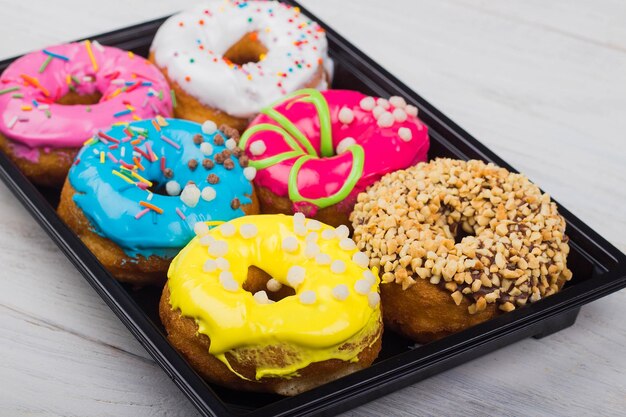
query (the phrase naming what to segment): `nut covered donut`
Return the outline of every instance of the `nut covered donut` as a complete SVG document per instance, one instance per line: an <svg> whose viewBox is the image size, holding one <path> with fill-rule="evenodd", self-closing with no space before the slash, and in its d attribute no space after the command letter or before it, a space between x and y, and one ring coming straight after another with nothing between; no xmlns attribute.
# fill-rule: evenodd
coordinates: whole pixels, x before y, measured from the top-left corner
<svg viewBox="0 0 626 417"><path fill-rule="evenodd" d="M387 99L369 97L355 91L329 90L320 92L311 88L292 93L272 107L264 109L244 133L239 144L250 158L250 165L258 170L255 182L263 213L289 213L300 212L331 225L349 224L348 218L358 194L385 174L425 160L429 144L427 128L417 117L417 108L408 104L400 96Z"/></svg>
<svg viewBox="0 0 626 417"><path fill-rule="evenodd" d="M308 87L323 89L327 88L332 70L332 63L327 54L327 41L323 28L300 13L299 9L276 1L214 1L172 16L158 30L151 48L151 59L164 72L176 94L178 104L175 111L177 117L201 122L208 119L215 121L218 125L225 124L242 131L250 120L264 107L296 89Z"/></svg>
<svg viewBox="0 0 626 417"><path fill-rule="evenodd" d="M63 188L58 213L115 278L138 285L164 283L171 258L194 237L194 227L206 228L204 221L226 221L246 214L258 212L258 205L250 182L255 172L254 168L244 168L238 159L242 152L233 152L227 148L235 140L226 138L211 121L203 125L183 120L159 118L115 126L106 132L99 131L80 151Z"/></svg>
<svg viewBox="0 0 626 417"><path fill-rule="evenodd" d="M488 319L501 312L506 312L556 293L572 275L565 262L569 249L563 217L558 214L556 204L524 176L477 160L466 161L437 159L405 170L388 174L359 197L351 216L357 247L371 257L370 266L380 268L383 282L381 289L386 326L420 342L426 342L460 330Z"/></svg>
<svg viewBox="0 0 626 417"><path fill-rule="evenodd" d="M88 41L55 46L25 55L9 65L0 78L0 147L34 183L51 186L61 186L76 154L84 142L100 129L107 129L114 123L163 116L170 116L172 109L168 84L159 70L144 59L126 51Z"/></svg>
<svg viewBox="0 0 626 417"><path fill-rule="evenodd" d="M160 315L171 342L203 377L212 382L234 389L293 395L369 366L376 357L381 347L382 323L378 290L378 278L368 267L368 260L349 237L346 225L336 229L299 214L295 216L275 215L247 216L230 221L208 231L204 230L181 251L171 264L160 305Z"/></svg>

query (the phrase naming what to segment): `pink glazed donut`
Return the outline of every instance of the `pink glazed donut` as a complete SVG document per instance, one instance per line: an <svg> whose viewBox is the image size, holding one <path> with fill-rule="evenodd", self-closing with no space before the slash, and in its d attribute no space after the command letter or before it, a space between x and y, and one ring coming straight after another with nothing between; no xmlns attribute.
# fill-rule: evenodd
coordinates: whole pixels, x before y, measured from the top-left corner
<svg viewBox="0 0 626 417"><path fill-rule="evenodd" d="M28 54L14 61L4 72L0 78L0 147L32 181L41 185L61 186L77 152L84 143L101 130L108 130L112 124L161 116L168 117L173 113L169 87L165 79L155 66L145 59L123 50L88 41L55 46Z"/></svg>
<svg viewBox="0 0 626 417"><path fill-rule="evenodd" d="M387 99L370 97L354 91L330 90L320 92L311 88L292 93L273 106L263 110L244 133L238 143L249 158L249 165L257 170L254 182L263 213L290 213L299 212L333 226L350 225L348 218L359 194L385 174L426 160L429 143L427 128L417 117L417 108L406 103L400 96Z"/></svg>

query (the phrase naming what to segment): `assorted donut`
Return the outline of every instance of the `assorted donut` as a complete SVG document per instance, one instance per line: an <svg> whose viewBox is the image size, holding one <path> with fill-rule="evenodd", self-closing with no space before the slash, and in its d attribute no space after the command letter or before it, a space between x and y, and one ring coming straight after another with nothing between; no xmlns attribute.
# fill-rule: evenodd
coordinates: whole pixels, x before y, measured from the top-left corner
<svg viewBox="0 0 626 417"><path fill-rule="evenodd" d="M207 381L237 390L295 395L372 365L381 349L384 328L421 344L438 339L557 293L573 275L566 265L569 248L565 221L552 200L524 176L482 161L429 157L430 137L415 105L398 96L376 97L356 91L329 89L334 70L324 30L295 8L273 0L212 2L167 18L154 37L148 59L91 41L50 47L18 58L0 75L0 148L33 183L60 191L58 214L114 278L135 288L155 285L163 288L158 311L170 342Z"/></svg>
<svg viewBox="0 0 626 417"><path fill-rule="evenodd" d="M22 56L9 65L0 78L0 150L4 151L30 180L40 185L58 187L62 185L73 160L81 146L97 131L108 129L112 124L161 116L168 117L173 114L169 88L164 76L145 59L132 53L87 40L83 42L54 46Z"/></svg>

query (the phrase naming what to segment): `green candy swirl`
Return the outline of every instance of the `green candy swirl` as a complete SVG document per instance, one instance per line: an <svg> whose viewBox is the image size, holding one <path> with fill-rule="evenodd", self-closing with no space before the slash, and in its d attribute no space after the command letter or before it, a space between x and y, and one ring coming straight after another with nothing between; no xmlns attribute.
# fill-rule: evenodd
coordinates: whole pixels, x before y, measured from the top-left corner
<svg viewBox="0 0 626 417"><path fill-rule="evenodd" d="M250 166L260 170L283 162L289 159L297 158L289 174L288 185L289 198L294 202L308 202L320 208L324 208L338 203L349 195L355 187L363 172L364 160L364 151L361 145L356 144L349 146L347 150L352 154L353 162L352 168L342 187L335 193L330 196L313 199L306 198L301 195L297 185L298 175L304 163L312 159L319 159L334 156L335 152L332 143L332 133L330 111L327 101L319 91L314 89L304 89L292 93L262 111L266 115L276 122L279 126L266 123L253 126L244 132L239 143L239 147L244 150L248 141L254 134L264 131L270 131L280 134L292 150L285 152L260 160L250 161ZM310 140L286 117L274 108L289 101L287 108L297 102L306 102L314 105L320 122L320 156L315 150Z"/></svg>

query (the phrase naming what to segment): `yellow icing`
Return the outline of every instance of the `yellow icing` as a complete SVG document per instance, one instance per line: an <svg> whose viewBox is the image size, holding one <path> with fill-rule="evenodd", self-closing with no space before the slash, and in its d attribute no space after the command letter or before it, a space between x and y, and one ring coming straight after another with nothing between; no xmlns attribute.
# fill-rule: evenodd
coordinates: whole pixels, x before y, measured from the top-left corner
<svg viewBox="0 0 626 417"><path fill-rule="evenodd" d="M362 340L376 333L380 320L380 306L355 290L355 285L368 270L351 260L357 249L341 249L339 238L323 239L322 232L327 229L335 230L330 226L309 220L302 221L307 229L304 235L294 233L294 217L282 215L257 215L238 218L210 230L207 238L194 238L173 261L168 272L171 307L180 310L182 315L194 319L201 333L207 335L211 340L209 352L223 362L235 373L225 356L227 352L238 359L249 358L257 362L256 379L268 376L290 377L311 363L332 359L356 362L358 354L364 349ZM294 266L305 267L305 279L295 289L296 294L270 304L259 303L250 292L245 291L242 286L247 277L249 266L258 266L283 285L291 286L287 280L289 269ZM218 256L210 256L211 244L205 245L212 238L216 241L227 242L228 250L221 256L230 264L229 270L238 285L229 292L220 281L220 268L208 273L203 268L207 260L217 260ZM305 255L306 236L314 231L307 228L316 224L320 225L316 242L322 253L330 255L332 261L338 260L344 263L346 272L331 272L331 265L323 265ZM281 363L271 363L271 358L261 354L261 349L276 345L286 351ZM295 237L299 247L292 253L283 250L283 240L288 237ZM240 232L243 225L255 225L258 233L252 238L244 238ZM339 284L344 284L348 290L347 298L340 300L333 295L333 289ZM313 304L304 304L299 297L305 291L314 291L316 298ZM378 293L378 277L374 274L375 279L365 287L372 293ZM227 238L221 234L225 225L234 225L235 233ZM347 349L339 349L344 343L355 341L354 345Z"/></svg>

